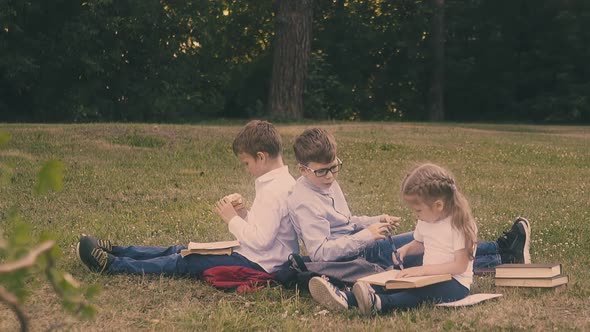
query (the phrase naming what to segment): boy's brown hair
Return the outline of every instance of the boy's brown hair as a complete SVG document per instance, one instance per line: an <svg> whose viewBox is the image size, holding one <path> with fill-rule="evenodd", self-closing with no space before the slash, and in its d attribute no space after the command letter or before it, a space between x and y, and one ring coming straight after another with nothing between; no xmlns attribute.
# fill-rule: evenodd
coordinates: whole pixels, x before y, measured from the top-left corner
<svg viewBox="0 0 590 332"><path fill-rule="evenodd" d="M297 137L293 145L294 152L297 162L303 165L307 165L311 162L323 163L324 164L333 162L336 158L337 147L336 142L333 136L325 130L320 128L311 128L305 130L302 134Z"/></svg>
<svg viewBox="0 0 590 332"><path fill-rule="evenodd" d="M259 120L252 120L245 125L236 136L233 142L233 152L237 155L240 153L246 153L254 157L256 156L257 152L267 152L271 158L275 158L282 154L282 142L281 137L277 130L270 122Z"/></svg>

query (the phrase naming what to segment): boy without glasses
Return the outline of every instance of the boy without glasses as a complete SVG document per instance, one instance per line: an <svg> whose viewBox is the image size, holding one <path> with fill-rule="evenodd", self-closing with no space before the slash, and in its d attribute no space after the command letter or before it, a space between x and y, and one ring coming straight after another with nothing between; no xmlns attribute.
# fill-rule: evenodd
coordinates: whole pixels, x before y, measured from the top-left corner
<svg viewBox="0 0 590 332"><path fill-rule="evenodd" d="M132 274L157 274L198 277L208 268L219 266L243 266L270 273L274 272L283 266L290 254L300 252L297 237L288 216L287 197L295 182L283 162L281 137L273 125L268 122L255 120L246 124L233 141L233 151L251 175L256 178L255 183L256 196L250 210L246 210L240 202L240 197L225 197L216 203L216 211L228 225L229 231L240 241L240 246L230 255L200 255L194 254L182 257L179 252L187 246L154 247L140 246L114 246L109 241L83 235L78 244L78 257L92 271L113 274L123 273Z"/></svg>

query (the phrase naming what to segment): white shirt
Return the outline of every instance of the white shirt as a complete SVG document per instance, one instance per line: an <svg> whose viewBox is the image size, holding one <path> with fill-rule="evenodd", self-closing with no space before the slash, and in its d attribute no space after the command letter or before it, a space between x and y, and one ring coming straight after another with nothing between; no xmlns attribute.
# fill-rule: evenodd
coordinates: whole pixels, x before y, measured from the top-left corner
<svg viewBox="0 0 590 332"><path fill-rule="evenodd" d="M238 216L231 219L228 225L230 231L241 244L235 251L260 266L269 273L276 271L278 267L287 261L290 253L299 253L299 246L296 233L289 218L287 203L287 199L294 185L295 181L288 171L288 165L283 167L273 170L259 177L255 181L256 196L245 220Z"/></svg>
<svg viewBox="0 0 590 332"><path fill-rule="evenodd" d="M454 261L455 257L455 251L460 250L465 248L465 238L463 233L452 227L451 218L449 217L433 223L429 223L419 220L414 231L414 239L423 243L424 247L423 266L429 265L449 263ZM473 260L469 260L467 268L463 273L453 275L454 278L469 290L472 282L473 274ZM474 244L474 254L476 249Z"/></svg>
<svg viewBox="0 0 590 332"><path fill-rule="evenodd" d="M304 244L312 261L337 261L344 258L355 257L368 245L374 242L373 235L365 227L379 221L379 217L352 216L342 191L337 182L333 182L329 189L322 189L314 185L304 176L299 178L288 201L289 211L294 227Z"/></svg>

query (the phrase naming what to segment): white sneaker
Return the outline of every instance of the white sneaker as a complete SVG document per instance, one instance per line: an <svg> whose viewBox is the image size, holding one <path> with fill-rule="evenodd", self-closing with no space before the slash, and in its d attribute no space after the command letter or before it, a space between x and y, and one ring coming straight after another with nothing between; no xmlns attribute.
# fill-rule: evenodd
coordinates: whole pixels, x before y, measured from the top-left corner
<svg viewBox="0 0 590 332"><path fill-rule="evenodd" d="M381 311L381 307L380 300L371 285L365 282L356 282L353 286L352 291L357 301L359 310L361 314L368 316Z"/></svg>
<svg viewBox="0 0 590 332"><path fill-rule="evenodd" d="M335 286L329 282L327 277L323 276L321 277L313 277L309 282L308 287L312 298L323 306L332 311L340 311L348 309L348 299L345 293L341 291Z"/></svg>

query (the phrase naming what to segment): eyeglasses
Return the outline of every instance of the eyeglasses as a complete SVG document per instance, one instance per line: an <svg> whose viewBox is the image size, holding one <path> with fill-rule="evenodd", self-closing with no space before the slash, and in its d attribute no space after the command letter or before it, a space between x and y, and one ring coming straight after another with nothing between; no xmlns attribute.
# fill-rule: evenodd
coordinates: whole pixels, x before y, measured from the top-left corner
<svg viewBox="0 0 590 332"><path fill-rule="evenodd" d="M300 164L300 165L314 173L316 177L322 177L326 176L330 171L333 175L337 173L341 170L343 162L338 158L336 158L337 162L337 164L331 167L327 168L323 168L315 170L305 165Z"/></svg>

